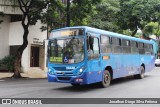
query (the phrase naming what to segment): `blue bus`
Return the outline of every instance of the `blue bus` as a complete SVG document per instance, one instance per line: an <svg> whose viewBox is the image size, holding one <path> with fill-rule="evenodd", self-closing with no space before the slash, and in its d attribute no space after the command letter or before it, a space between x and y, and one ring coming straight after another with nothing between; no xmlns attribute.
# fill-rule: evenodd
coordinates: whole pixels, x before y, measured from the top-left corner
<svg viewBox="0 0 160 107"><path fill-rule="evenodd" d="M68 27L55 30L52 31L49 39L48 46L48 81L51 82L70 83L74 86L78 86L83 84L87 84L98 83L101 87L106 87L110 85L111 80L118 78L134 75L135 78L140 79L144 78L144 73L150 71L154 68L154 63L155 59L153 51L153 41L145 40L124 35L116 33L98 29L90 27L84 26L78 26L76 27Z"/></svg>

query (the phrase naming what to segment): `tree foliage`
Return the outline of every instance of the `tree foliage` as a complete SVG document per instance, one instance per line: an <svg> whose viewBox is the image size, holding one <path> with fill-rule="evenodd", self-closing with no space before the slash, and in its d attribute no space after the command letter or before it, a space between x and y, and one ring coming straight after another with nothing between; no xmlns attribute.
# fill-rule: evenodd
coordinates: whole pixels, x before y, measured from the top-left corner
<svg viewBox="0 0 160 107"><path fill-rule="evenodd" d="M47 27L50 29L61 28L59 27L69 26L73 26L88 25L90 19L92 14L94 14L95 5L99 3L102 0L66 0L69 1L69 4L62 3L62 1L61 0L57 0L57 2L56 3L52 3L56 1L50 0L49 3L47 10L41 16L41 20L43 24L47 24L47 26L46 26L42 26L42 30L47 30Z"/></svg>
<svg viewBox="0 0 160 107"><path fill-rule="evenodd" d="M150 35L154 35L159 36L160 34L160 26L158 22L151 22L147 24L144 29L144 33L148 36Z"/></svg>
<svg viewBox="0 0 160 107"><path fill-rule="evenodd" d="M65 13L64 15L65 11L65 7L61 0L49 0L47 5L46 9L44 9L43 13L36 15L40 18L38 19L41 20L42 24L45 24L41 27L42 31L46 30L50 30L62 27L62 26L65 22L66 21L65 18Z"/></svg>
<svg viewBox="0 0 160 107"><path fill-rule="evenodd" d="M93 14L94 14L96 5L100 3L102 1L100 0L73 0L71 3L71 7L70 11L71 19L70 17L71 21L71 26L86 25L88 25L89 21Z"/></svg>
<svg viewBox="0 0 160 107"><path fill-rule="evenodd" d="M2 59L0 61L0 68L2 66L3 68L3 66L7 67L8 72L9 71L13 71L14 67L14 63L15 57L11 55L12 56L6 56Z"/></svg>
<svg viewBox="0 0 160 107"><path fill-rule="evenodd" d="M118 32L117 31L119 28L120 27L116 25L117 19L116 15L118 15L116 14L120 11L119 4L119 0L103 0L102 2L96 5L96 14L94 14L90 17L93 17L91 18L92 20L90 22L90 26L91 26L102 29L112 31Z"/></svg>
<svg viewBox="0 0 160 107"><path fill-rule="evenodd" d="M117 16L118 18L117 24L121 27L120 28L124 30L129 29L132 31L132 35L133 37L136 33L138 29L138 28L142 30L143 34L144 35L145 35L143 31L145 26L149 23L149 22L154 21L154 22L159 20L159 14L156 13L157 9L156 8L160 9L158 4L160 3L160 0L120 0L120 11Z"/></svg>

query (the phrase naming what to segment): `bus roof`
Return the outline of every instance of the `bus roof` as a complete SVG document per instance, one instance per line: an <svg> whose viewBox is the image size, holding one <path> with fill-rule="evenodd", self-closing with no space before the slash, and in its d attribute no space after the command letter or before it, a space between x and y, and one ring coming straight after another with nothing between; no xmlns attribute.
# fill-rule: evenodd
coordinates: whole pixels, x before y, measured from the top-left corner
<svg viewBox="0 0 160 107"><path fill-rule="evenodd" d="M119 38L131 40L141 42L153 44L153 42L149 40L142 39L133 37L126 35L113 32L109 31L107 31L100 29L95 28L86 26L75 26L71 27L66 27L54 30L52 30L52 32L68 29L79 28L83 28L87 31L93 33L95 33L109 36L114 37L118 37Z"/></svg>

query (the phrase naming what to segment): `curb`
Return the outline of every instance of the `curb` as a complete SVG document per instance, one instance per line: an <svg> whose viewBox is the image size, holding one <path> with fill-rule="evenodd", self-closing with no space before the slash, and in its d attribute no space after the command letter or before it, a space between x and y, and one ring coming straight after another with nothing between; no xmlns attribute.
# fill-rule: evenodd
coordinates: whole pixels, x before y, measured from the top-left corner
<svg viewBox="0 0 160 107"><path fill-rule="evenodd" d="M38 78L36 79L41 78L47 78L47 73L45 72L24 72L26 73L21 73L21 76L25 78ZM2 72L4 73L0 72L0 78L7 78L12 76L13 74L14 73L10 73Z"/></svg>

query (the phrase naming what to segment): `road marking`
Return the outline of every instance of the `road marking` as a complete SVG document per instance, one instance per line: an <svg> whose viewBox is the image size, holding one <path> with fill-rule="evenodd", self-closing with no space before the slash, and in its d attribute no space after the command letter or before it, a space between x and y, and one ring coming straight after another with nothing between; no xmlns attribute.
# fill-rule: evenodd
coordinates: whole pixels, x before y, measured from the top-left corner
<svg viewBox="0 0 160 107"><path fill-rule="evenodd" d="M0 80L0 82L2 81L6 81L4 80Z"/></svg>

